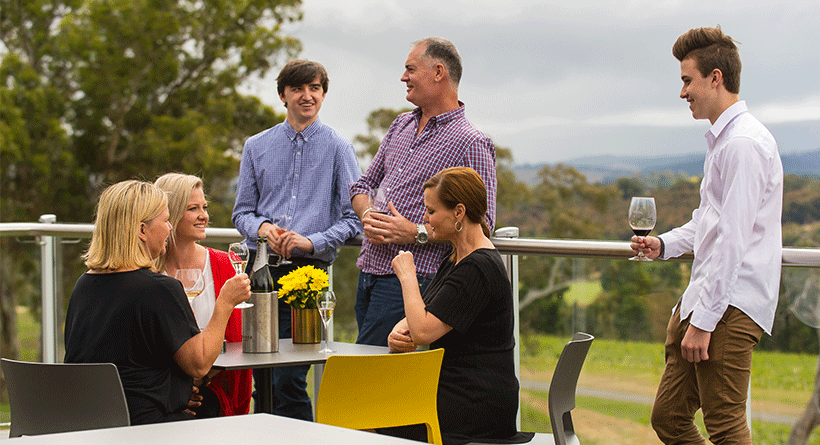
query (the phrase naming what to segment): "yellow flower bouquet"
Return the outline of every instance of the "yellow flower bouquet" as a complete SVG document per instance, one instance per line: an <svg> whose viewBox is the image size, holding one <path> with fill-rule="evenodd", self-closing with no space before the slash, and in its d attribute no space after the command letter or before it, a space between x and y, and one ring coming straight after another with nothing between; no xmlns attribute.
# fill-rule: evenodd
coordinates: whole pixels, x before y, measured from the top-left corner
<svg viewBox="0 0 820 445"><path fill-rule="evenodd" d="M281 299L293 309L316 309L317 305L316 300L320 295L328 290L329 286L328 275L326 271L309 265L300 267L280 278L278 282L281 286L278 295L279 299Z"/></svg>

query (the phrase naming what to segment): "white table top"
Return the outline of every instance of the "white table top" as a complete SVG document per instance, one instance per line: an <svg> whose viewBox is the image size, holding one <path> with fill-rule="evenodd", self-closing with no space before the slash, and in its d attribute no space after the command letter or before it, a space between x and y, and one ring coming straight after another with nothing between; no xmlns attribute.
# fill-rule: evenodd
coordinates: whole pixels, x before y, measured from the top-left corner
<svg viewBox="0 0 820 445"><path fill-rule="evenodd" d="M336 352L330 353L323 353L317 352L324 348L324 342L316 344L293 344L291 339L280 339L279 352L273 353L242 353L242 342L227 343L227 353L221 353L213 365L214 368L224 370L266 368L281 366L320 364L325 362L330 355L369 355L388 354L390 350L386 347L338 342L330 342L329 347Z"/></svg>
<svg viewBox="0 0 820 445"><path fill-rule="evenodd" d="M418 445L418 442L367 432L353 430L266 414L248 415L174 422L43 435L9 439L9 444L76 445L153 445L157 444L172 445L217 445L271 443L281 444L318 445L338 444L343 445Z"/></svg>

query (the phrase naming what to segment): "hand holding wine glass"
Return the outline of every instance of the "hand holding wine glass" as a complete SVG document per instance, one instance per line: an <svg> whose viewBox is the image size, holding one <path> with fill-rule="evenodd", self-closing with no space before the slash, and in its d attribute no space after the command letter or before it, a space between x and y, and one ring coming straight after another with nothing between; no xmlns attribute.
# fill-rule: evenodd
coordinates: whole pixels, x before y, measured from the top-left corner
<svg viewBox="0 0 820 445"><path fill-rule="evenodd" d="M648 235L654 227L656 223L656 209L654 197L633 197L630 204L628 216L628 220L629 224L636 236L640 237L644 237ZM628 259L638 261L653 261L648 258L639 250L637 255Z"/></svg>
<svg viewBox="0 0 820 445"><path fill-rule="evenodd" d="M229 245L228 255L231 263L237 274L245 273L245 272L249 258L249 251L246 245L240 242L241 243L233 243ZM242 309L251 307L254 305L245 301L235 306L235 308Z"/></svg>
<svg viewBox="0 0 820 445"><path fill-rule="evenodd" d="M286 214L276 216L274 222L276 234L280 237L286 233L287 231L291 229L292 217ZM275 264L278 266L292 264L290 260L285 259L283 251L279 256L278 262Z"/></svg>
<svg viewBox="0 0 820 445"><path fill-rule="evenodd" d="M317 298L317 306L323 322L325 334L325 348L319 351L321 353L330 353L335 352L328 348L328 324L334 310L336 302L335 292L331 291L327 291Z"/></svg>

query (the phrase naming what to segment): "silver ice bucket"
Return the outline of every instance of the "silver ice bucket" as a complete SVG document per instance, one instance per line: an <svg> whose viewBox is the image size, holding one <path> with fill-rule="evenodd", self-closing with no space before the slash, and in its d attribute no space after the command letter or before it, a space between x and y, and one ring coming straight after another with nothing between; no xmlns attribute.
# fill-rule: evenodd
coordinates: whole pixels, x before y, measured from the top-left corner
<svg viewBox="0 0 820 445"><path fill-rule="evenodd" d="M278 292L270 293L252 293L247 302L254 306L242 309L242 345L244 353L267 353L278 352L279 346L278 311Z"/></svg>

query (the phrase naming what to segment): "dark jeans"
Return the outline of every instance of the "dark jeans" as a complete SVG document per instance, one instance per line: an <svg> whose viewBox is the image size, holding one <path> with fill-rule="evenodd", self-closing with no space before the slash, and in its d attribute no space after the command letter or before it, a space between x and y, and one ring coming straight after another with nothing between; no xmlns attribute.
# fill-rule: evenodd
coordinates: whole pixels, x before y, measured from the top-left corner
<svg viewBox="0 0 820 445"><path fill-rule="evenodd" d="M383 346L387 346L387 339L394 326L405 316L401 284L395 274L385 275L378 275L361 272L358 281L355 306L356 318L359 329L358 337L356 343ZM428 276L417 276L422 295L433 278Z"/></svg>
<svg viewBox="0 0 820 445"><path fill-rule="evenodd" d="M307 385L306 376L311 365L302 366L279 367L273 368L273 398L274 410L273 414L281 416L311 421L313 417L311 400L306 391ZM274 282L274 289L278 291L280 287L277 280L297 268L309 264L327 271L329 264L321 261L291 258L293 264L280 266L270 266L269 269ZM279 306L279 332L280 338L291 338L291 311L289 306L280 301ZM260 371L254 370L254 385L258 385L261 380ZM254 390L255 412L259 413L259 404ZM248 263L250 268L253 263L256 251L251 251L251 256ZM270 262L275 263L275 254Z"/></svg>

